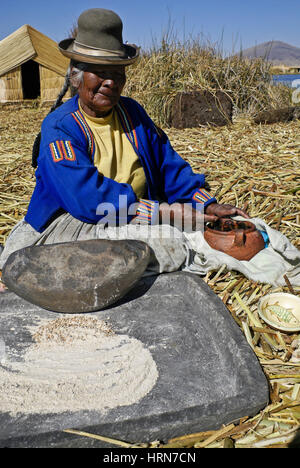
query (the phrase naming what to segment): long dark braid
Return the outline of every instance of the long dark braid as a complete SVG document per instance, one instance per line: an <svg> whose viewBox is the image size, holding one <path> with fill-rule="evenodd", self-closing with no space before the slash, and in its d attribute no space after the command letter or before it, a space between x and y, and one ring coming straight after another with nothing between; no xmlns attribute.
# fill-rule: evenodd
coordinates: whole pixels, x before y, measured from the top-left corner
<svg viewBox="0 0 300 468"><path fill-rule="evenodd" d="M71 67L70 65L65 76L65 80L60 92L56 100L52 106L48 114L49 114L59 107L62 103L63 98L67 92L70 86L70 77ZM32 167L35 168L37 167L37 160L39 153L41 138L41 132L39 132L35 139L32 150Z"/></svg>

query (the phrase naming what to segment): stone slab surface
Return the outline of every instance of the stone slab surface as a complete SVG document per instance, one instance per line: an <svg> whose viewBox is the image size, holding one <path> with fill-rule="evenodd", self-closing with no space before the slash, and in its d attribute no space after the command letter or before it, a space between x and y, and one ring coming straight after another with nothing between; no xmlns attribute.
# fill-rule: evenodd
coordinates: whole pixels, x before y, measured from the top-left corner
<svg viewBox="0 0 300 468"><path fill-rule="evenodd" d="M20 415L14 417L7 413L0 414L0 447L110 447L106 444L89 438L61 432L68 427L135 443L157 440L166 441L172 437L205 430L218 429L222 425L246 416L255 415L269 400L268 384L256 357L246 341L241 331L222 302L204 282L195 275L183 273L173 273L143 279L123 300L114 306L92 314L97 318L108 321L116 333L125 334L140 340L151 353L159 372L158 380L150 392L138 403L113 409L105 412L81 411L72 413ZM5 344L8 353L21 355L33 341L27 327L36 324L40 317L53 320L63 315L33 306L10 291L0 295L0 335Z"/></svg>

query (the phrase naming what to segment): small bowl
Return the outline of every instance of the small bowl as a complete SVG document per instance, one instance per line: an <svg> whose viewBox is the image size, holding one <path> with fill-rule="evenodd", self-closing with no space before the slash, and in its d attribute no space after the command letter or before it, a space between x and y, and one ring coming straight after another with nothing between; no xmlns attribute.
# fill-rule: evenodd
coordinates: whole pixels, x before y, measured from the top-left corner
<svg viewBox="0 0 300 468"><path fill-rule="evenodd" d="M261 298L258 304L258 313L262 320L263 320L272 327L285 332L295 332L300 331L300 298L292 294L286 293L271 293Z"/></svg>

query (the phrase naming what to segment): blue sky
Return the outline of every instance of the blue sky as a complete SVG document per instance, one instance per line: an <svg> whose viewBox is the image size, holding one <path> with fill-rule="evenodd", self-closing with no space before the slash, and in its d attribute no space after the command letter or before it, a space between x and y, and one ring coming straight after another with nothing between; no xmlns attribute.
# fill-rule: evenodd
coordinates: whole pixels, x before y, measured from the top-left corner
<svg viewBox="0 0 300 468"><path fill-rule="evenodd" d="M205 0L110 0L110 2L86 0L82 1L76 0L1 0L0 33L0 40L24 24L28 24L55 40L59 41L69 36L70 27L75 24L80 13L85 9L98 7L112 9L120 15L124 23L123 38L130 43L135 43L145 48L151 44L153 38L159 40L163 32L168 29L168 23L172 24L173 33L176 33L179 39L200 36L207 38L213 43L221 43L225 52L239 51L241 47L246 48L264 42L272 40L280 40L300 48L299 20L300 16L300 0Z"/></svg>

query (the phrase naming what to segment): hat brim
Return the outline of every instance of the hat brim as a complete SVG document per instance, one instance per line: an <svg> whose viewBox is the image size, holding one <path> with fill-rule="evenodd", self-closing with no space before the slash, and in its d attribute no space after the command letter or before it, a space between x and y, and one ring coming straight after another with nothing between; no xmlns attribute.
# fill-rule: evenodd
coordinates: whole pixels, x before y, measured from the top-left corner
<svg viewBox="0 0 300 468"><path fill-rule="evenodd" d="M139 47L133 44L123 44L124 52L124 58L119 57L107 56L88 55L77 51L74 51L73 47L75 39L71 38L70 39L66 39L60 42L58 45L60 52L65 56L69 58L79 62L95 64L113 65L129 65L135 63L139 56Z"/></svg>

